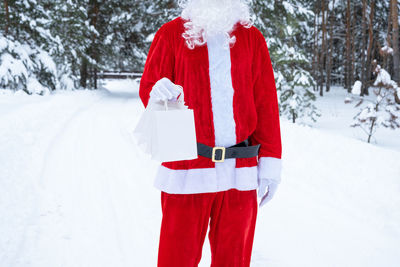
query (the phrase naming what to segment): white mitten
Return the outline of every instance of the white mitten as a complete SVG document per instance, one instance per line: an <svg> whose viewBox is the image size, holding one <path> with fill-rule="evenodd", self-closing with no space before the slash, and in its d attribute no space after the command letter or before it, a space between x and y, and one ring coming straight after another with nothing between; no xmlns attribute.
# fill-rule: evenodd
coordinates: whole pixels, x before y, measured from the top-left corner
<svg viewBox="0 0 400 267"><path fill-rule="evenodd" d="M271 200L276 192L278 186L281 181L281 159L277 158L269 157L260 157L258 164L258 196L261 198L259 206L261 207Z"/></svg>
<svg viewBox="0 0 400 267"><path fill-rule="evenodd" d="M261 207L271 200L275 193L279 184L272 180L268 179L259 179L258 184L258 197L260 197L261 198L259 206Z"/></svg>
<svg viewBox="0 0 400 267"><path fill-rule="evenodd" d="M165 101L169 100L176 101L181 92L180 93L181 86L175 84L170 80L168 78L164 77L156 82L152 88L152 89L150 93L150 101Z"/></svg>

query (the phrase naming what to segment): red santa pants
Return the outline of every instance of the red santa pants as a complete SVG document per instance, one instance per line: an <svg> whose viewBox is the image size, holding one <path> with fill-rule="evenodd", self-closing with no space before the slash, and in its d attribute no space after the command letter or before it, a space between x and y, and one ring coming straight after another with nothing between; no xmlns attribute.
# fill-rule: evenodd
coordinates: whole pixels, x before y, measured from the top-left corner
<svg viewBox="0 0 400 267"><path fill-rule="evenodd" d="M212 258L211 267L248 267L250 263L258 206L256 190L242 191L231 189L230 190L212 193L184 194L171 194L161 191L162 214L163 212L158 257L158 267L197 267L201 258L202 248L209 224L210 224L209 238Z"/></svg>

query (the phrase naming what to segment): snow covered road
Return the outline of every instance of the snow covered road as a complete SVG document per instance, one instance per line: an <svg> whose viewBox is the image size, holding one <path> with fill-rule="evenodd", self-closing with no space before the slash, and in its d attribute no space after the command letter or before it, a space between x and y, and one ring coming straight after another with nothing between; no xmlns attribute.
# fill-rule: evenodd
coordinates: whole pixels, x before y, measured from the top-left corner
<svg viewBox="0 0 400 267"><path fill-rule="evenodd" d="M130 133L143 109L137 93L137 86L132 80L107 82L107 90L62 92L49 96L0 95L0 267L46 267L61 266L65 267L156 266L159 228L161 217L159 192L151 185L158 163L152 161L138 149ZM283 154L284 161L282 183L275 198L259 211L251 267L306 266L400 266L400 150L377 147L352 138L293 124L282 120ZM209 246L206 239L201 266L209 266L210 260Z"/></svg>

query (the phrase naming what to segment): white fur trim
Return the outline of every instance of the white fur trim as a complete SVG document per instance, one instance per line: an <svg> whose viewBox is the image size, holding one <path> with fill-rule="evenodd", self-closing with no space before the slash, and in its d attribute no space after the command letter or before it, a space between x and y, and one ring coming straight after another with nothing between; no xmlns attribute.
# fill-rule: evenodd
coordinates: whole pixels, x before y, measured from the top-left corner
<svg viewBox="0 0 400 267"><path fill-rule="evenodd" d="M230 51L229 47L225 48L223 45L226 41L223 35L221 34L209 39L207 43L209 60L209 70L211 90L211 97L215 136L215 146L223 146L227 147L236 144L236 135L235 128L236 126L233 115L233 96L234 90L232 86L231 70Z"/></svg>
<svg viewBox="0 0 400 267"><path fill-rule="evenodd" d="M276 183L280 183L281 181L281 172L282 166L281 159L277 158L269 157L260 157L259 161L258 162L258 179L268 179L273 181Z"/></svg>
<svg viewBox="0 0 400 267"><path fill-rule="evenodd" d="M216 168L203 168L183 170L173 170L160 165L154 181L154 186L159 189L168 193L183 194L213 192L223 191L235 188L239 190L250 190L258 188L257 173L257 166L247 167L235 168L235 159L227 159L225 162L217 163Z"/></svg>

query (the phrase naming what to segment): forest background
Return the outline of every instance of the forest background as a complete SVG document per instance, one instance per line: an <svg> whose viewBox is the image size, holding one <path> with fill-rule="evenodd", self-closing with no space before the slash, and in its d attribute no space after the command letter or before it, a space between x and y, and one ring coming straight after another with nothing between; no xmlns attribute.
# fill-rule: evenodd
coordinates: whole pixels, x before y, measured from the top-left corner
<svg viewBox="0 0 400 267"><path fill-rule="evenodd" d="M398 0L377 1L373 0L323 0L319 1L301 0L251 0L255 24L265 36L270 52L277 83L281 114L294 122L299 118L306 117L314 121L321 115L314 104L317 93L321 96L330 91L333 84L341 87L359 97L345 100L360 105L364 102L363 96L370 95L374 87L383 87L374 92L378 97L361 108L352 126L364 125L367 133L378 122L384 121L383 127L400 128L399 113L399 92L400 70ZM2 0L0 7L0 89L23 90L29 94L45 94L53 90L66 89L98 88L98 79L104 77L104 72L122 72L140 76L154 34L162 24L178 16L180 11L178 1L168 0L144 1L113 0L109 1L89 0L15 0ZM376 113L382 108L386 110L381 120Z"/></svg>

